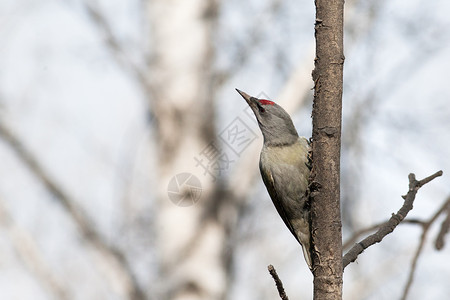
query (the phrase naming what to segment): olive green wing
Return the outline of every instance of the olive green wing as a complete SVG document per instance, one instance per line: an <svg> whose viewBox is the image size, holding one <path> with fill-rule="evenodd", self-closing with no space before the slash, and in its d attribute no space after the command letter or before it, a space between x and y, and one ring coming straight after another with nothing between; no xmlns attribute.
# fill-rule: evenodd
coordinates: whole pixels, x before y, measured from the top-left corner
<svg viewBox="0 0 450 300"><path fill-rule="evenodd" d="M287 214L282 205L281 195L278 194L276 188L276 184L270 168L264 168L260 163L260 169L263 180L264 183L275 207L280 216L287 227L297 240L300 243L291 223L290 222L287 216Z"/></svg>

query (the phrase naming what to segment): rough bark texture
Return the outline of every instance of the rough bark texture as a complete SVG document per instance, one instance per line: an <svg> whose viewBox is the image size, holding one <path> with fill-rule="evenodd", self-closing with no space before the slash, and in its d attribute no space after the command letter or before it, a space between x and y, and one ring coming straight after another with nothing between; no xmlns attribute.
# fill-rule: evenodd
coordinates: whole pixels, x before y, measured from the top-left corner
<svg viewBox="0 0 450 300"><path fill-rule="evenodd" d="M340 148L342 97L343 67L344 60L343 49L343 14L344 0L316 0L316 24L315 28L316 46L315 68L312 75L315 85L313 111L313 166L311 176L311 211L314 269L314 299L342 299L342 246L340 208Z"/></svg>

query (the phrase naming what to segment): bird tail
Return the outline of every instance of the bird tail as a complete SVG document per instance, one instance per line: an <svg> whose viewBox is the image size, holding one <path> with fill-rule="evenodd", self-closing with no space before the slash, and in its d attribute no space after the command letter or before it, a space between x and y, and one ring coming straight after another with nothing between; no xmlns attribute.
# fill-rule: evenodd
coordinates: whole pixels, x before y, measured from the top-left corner
<svg viewBox="0 0 450 300"><path fill-rule="evenodd" d="M309 225L306 221L308 217L305 217L299 220L302 222L297 223L296 237L298 242L301 244L302 249L305 260L310 270L312 270L311 244L311 238L310 234Z"/></svg>
<svg viewBox="0 0 450 300"><path fill-rule="evenodd" d="M310 250L310 246L309 242L307 243L303 243L301 244L304 257L307 264L310 270L312 270L312 260Z"/></svg>

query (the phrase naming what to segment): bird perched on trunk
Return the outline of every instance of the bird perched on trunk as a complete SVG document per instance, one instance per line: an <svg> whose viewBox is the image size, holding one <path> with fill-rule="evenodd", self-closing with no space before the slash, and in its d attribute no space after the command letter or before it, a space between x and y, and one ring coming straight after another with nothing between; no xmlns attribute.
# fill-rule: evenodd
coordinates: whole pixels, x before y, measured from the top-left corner
<svg viewBox="0 0 450 300"><path fill-rule="evenodd" d="M304 256L309 268L312 268L310 248L309 205L307 199L307 191L310 172L309 156L310 146L307 139L299 136L288 113L280 106L269 100L258 99L236 89L240 95L244 98L256 116L259 126L264 138L264 142L260 157L259 166L262 178L275 207L285 224L297 240L301 244Z"/></svg>

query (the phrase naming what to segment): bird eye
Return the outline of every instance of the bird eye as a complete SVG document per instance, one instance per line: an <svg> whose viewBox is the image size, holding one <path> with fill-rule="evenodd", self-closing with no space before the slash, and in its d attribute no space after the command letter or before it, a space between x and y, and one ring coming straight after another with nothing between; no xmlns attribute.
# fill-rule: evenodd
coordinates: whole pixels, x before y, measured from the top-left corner
<svg viewBox="0 0 450 300"><path fill-rule="evenodd" d="M260 113L264 113L265 111L265 109L261 106L263 105L258 104L258 109Z"/></svg>

